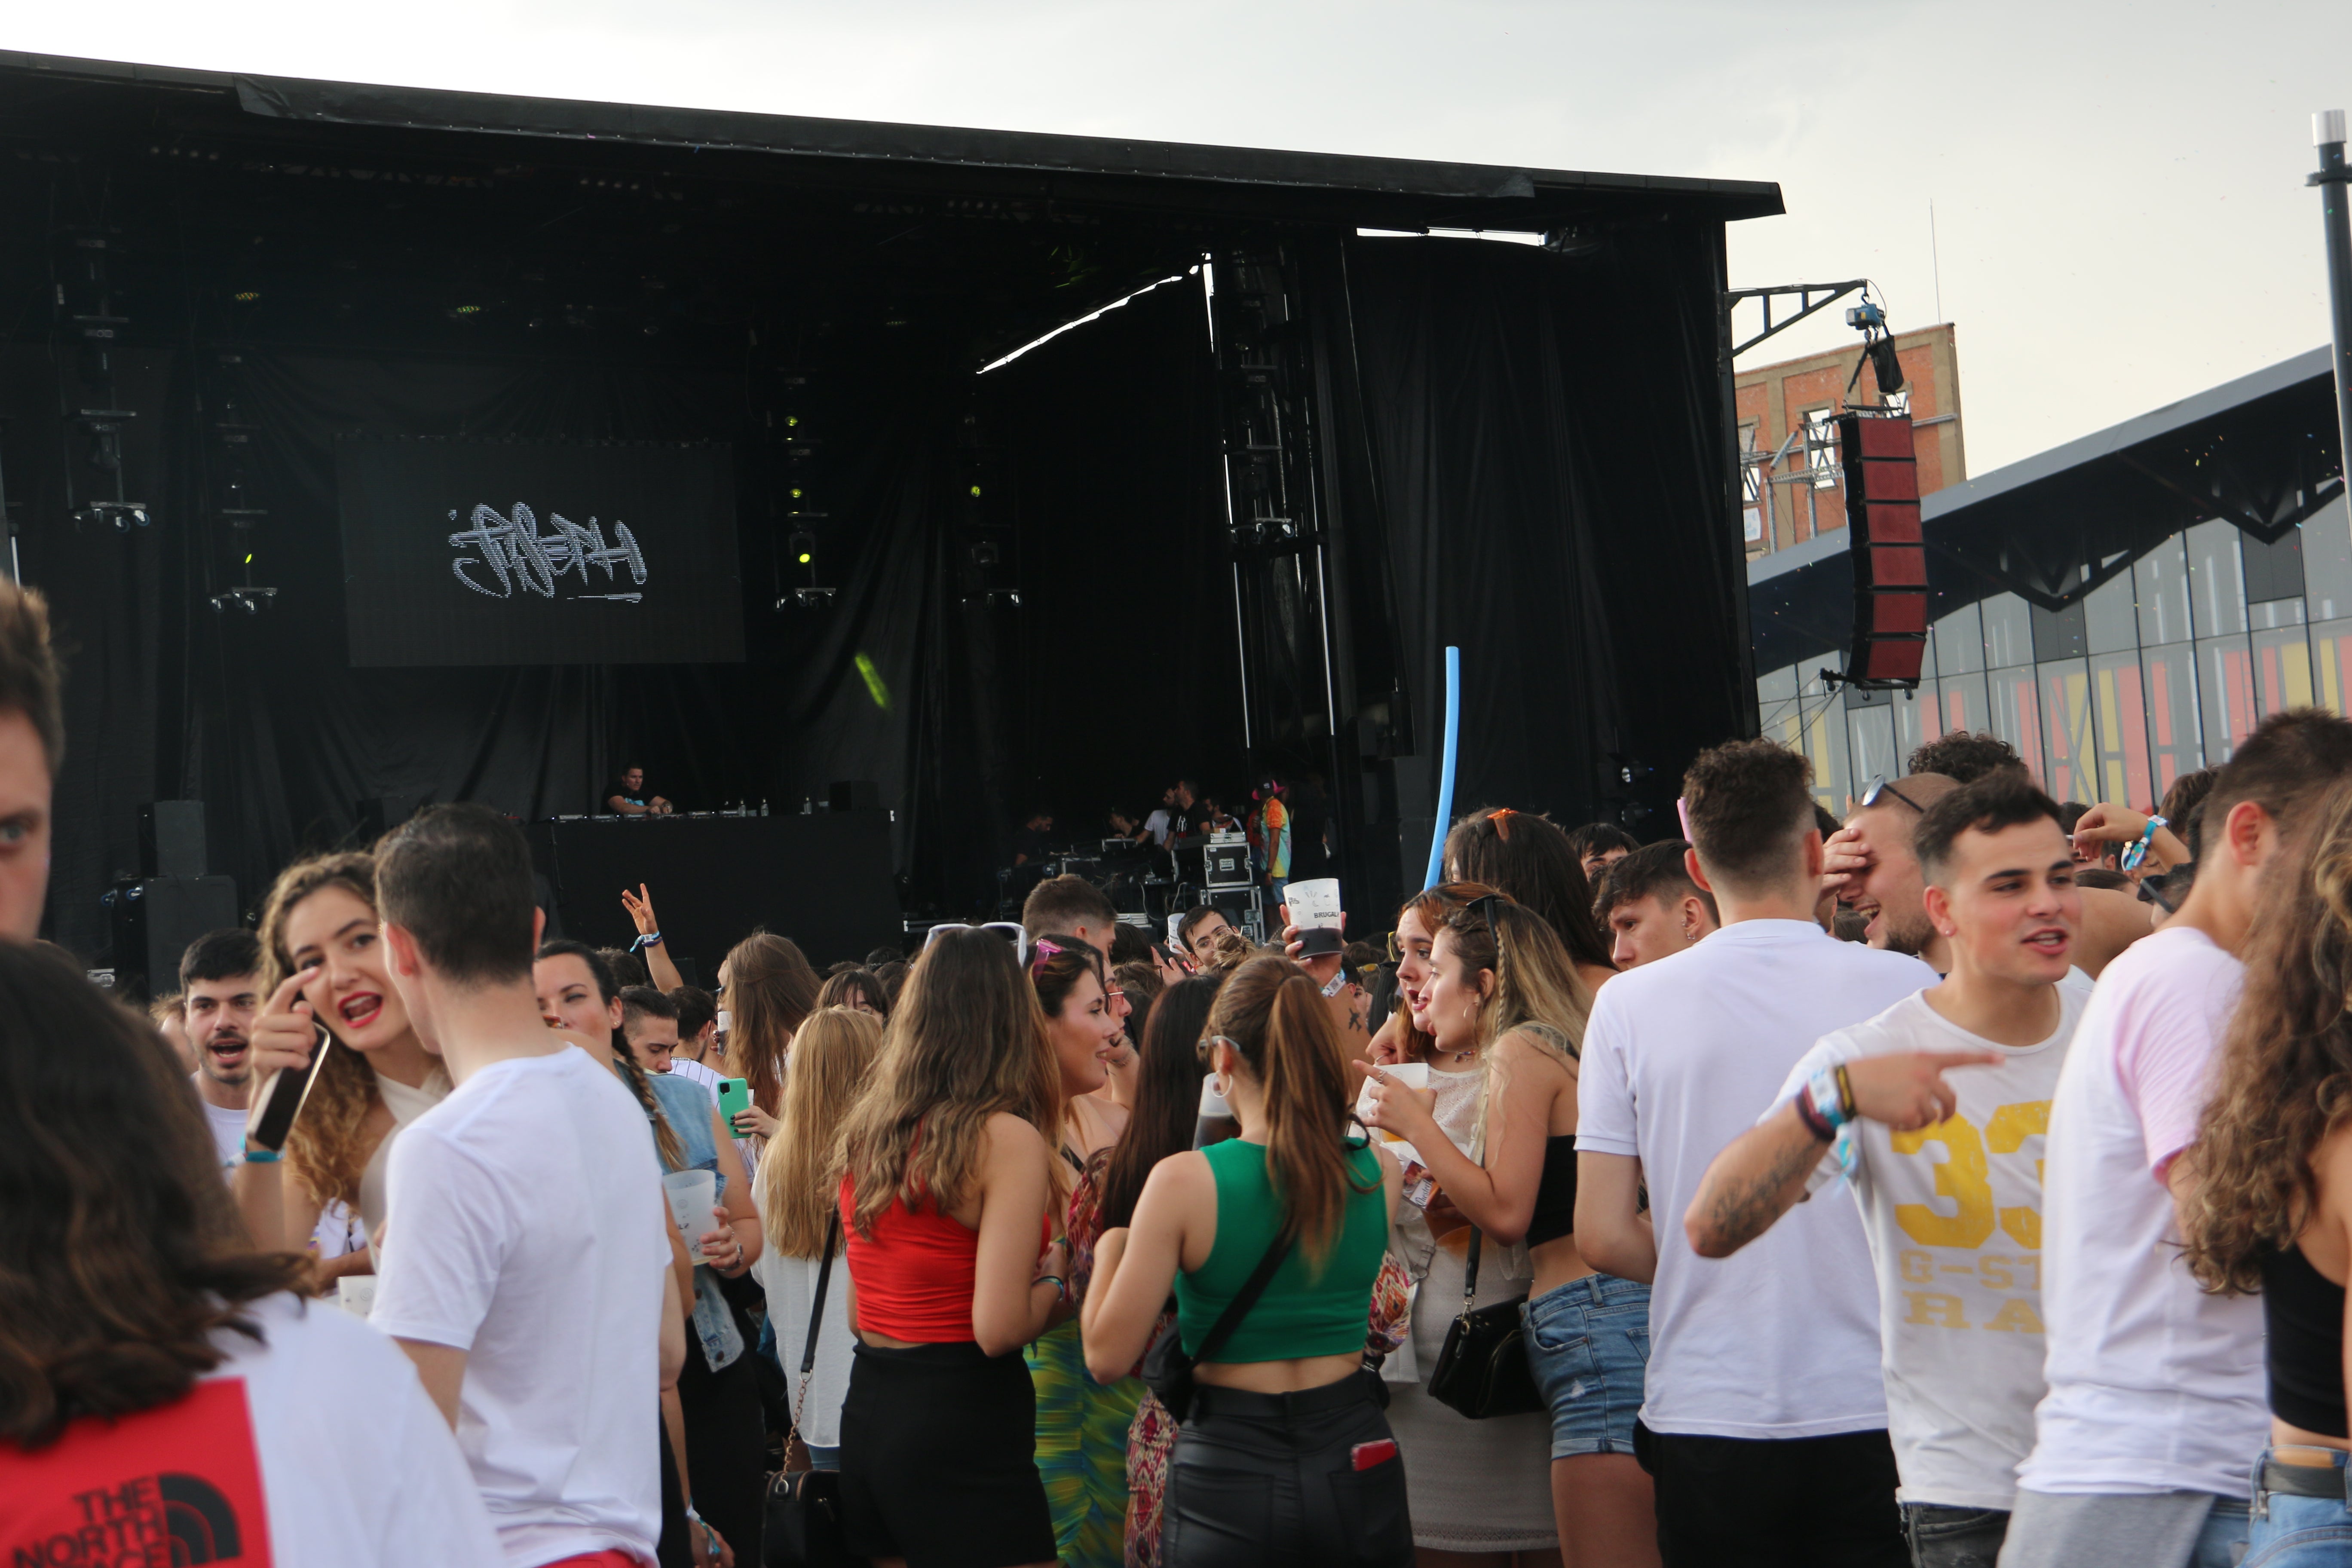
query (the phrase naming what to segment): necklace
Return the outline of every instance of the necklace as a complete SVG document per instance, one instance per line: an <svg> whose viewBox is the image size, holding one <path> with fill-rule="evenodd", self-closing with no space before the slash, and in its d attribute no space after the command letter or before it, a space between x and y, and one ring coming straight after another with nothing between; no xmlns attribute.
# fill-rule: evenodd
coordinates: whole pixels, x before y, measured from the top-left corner
<svg viewBox="0 0 2352 1568"><path fill-rule="evenodd" d="M1433 1058L1442 1058L1449 1060L1454 1068L1459 1068L1475 1059L1478 1053L1478 1047L1475 1046L1459 1051L1454 1051L1433 1046L1431 1055Z"/></svg>

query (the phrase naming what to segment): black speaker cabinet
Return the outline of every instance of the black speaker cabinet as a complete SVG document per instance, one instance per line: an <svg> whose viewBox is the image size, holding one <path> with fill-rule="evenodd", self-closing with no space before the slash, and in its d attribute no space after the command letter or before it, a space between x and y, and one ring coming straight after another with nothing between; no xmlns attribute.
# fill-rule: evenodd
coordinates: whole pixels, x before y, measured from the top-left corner
<svg viewBox="0 0 2352 1568"><path fill-rule="evenodd" d="M118 992L127 996L151 997L176 990L178 967L184 950L200 935L240 924L234 879L226 876L152 877L117 889L111 913Z"/></svg>
<svg viewBox="0 0 2352 1568"><path fill-rule="evenodd" d="M140 868L143 878L203 878L207 871L205 806L202 801L173 800L143 804L140 812Z"/></svg>

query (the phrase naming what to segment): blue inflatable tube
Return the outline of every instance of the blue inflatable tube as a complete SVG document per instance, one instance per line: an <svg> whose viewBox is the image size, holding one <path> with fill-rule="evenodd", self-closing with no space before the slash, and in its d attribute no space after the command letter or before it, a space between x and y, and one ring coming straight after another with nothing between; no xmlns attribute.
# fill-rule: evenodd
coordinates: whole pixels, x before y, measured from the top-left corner
<svg viewBox="0 0 2352 1568"><path fill-rule="evenodd" d="M1460 701L1460 650L1456 645L1445 648L1445 701L1444 733L1441 778L1424 889L1436 887L1443 879L1444 842L1452 821L1457 762Z"/></svg>

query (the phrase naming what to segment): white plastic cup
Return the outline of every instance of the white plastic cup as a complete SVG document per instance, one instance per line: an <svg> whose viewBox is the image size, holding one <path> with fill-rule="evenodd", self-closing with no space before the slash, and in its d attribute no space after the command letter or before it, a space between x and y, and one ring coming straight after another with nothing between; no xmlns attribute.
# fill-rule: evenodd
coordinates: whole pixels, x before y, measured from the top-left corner
<svg viewBox="0 0 2352 1568"><path fill-rule="evenodd" d="M717 1186L715 1174L708 1171L691 1170L664 1173L662 1182L674 1220L690 1260L701 1261L700 1237L717 1226L711 1212L716 1205Z"/></svg>
<svg viewBox="0 0 2352 1568"><path fill-rule="evenodd" d="M1310 956L1332 954L1342 951L1340 885L1336 878L1288 882L1285 896L1291 924L1298 928L1302 954Z"/></svg>
<svg viewBox="0 0 2352 1568"><path fill-rule="evenodd" d="M377 1278L372 1275L359 1276L343 1276L337 1280L337 1303L343 1310L362 1319L367 1319L372 1312L377 1283Z"/></svg>
<svg viewBox="0 0 2352 1568"><path fill-rule="evenodd" d="M1380 1065L1379 1069L1391 1079L1416 1090L1429 1088L1429 1065L1424 1061ZM1384 1129L1375 1129L1372 1133L1404 1163L1418 1163L1418 1151L1402 1136ZM1368 1076L1360 1092L1357 1107L1359 1117L1370 1110L1376 1080Z"/></svg>

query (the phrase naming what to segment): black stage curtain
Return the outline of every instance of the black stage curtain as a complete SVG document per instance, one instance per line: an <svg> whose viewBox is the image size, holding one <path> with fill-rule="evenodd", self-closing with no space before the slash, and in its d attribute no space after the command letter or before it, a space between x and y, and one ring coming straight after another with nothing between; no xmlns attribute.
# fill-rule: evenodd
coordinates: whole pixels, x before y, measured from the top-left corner
<svg viewBox="0 0 2352 1568"><path fill-rule="evenodd" d="M1398 763L1405 821L1399 854L1415 879L1427 851L1442 735L1444 647L1462 647L1464 693L1455 812L1492 804L1551 812L1566 825L1588 819L1626 793L1614 775L1629 760L1652 765L1664 791L1664 817L1636 828L1643 838L1671 835L1678 774L1695 752L1741 731L1743 655L1731 613L1735 553L1722 547L1719 405L1713 369L1713 233L1694 226L1654 224L1612 231L1594 247L1574 256L1479 239L1349 239L1344 266L1370 463L1391 571L1399 655L1413 714L1413 756ZM1358 574L1356 631L1360 668L1380 612Z"/></svg>
<svg viewBox="0 0 2352 1568"><path fill-rule="evenodd" d="M153 505L155 523L129 532L68 520L59 463L12 464L12 499L23 500L25 578L50 594L68 660L68 755L60 785L48 924L57 940L95 963L111 950L100 894L137 866L137 806L157 797L206 801L214 869L234 875L246 907L256 909L276 870L298 855L352 839L359 803L384 794L483 801L526 818L586 811L626 759L682 805L711 810L737 801L793 811L837 778L873 778L899 816L898 858L971 889L989 883L999 805L981 792L916 812L923 777L975 775L974 754L997 730L992 686L975 684L971 699L941 697L935 672L989 667L942 601L953 592L934 521L946 474L942 383L935 374L877 374L841 391L833 479L842 526L829 528L821 574L841 593L828 610L773 610L778 525L743 509L748 662L739 665L352 670L346 657L332 445L338 432L579 440L743 438L742 378L692 369L243 350L239 406L200 409L191 353L118 355L122 401L142 411L128 439L133 493ZM225 417L251 426L262 452L253 581L280 589L259 616L212 612L207 596L237 579L226 531L202 523L204 444ZM57 414L58 373L46 350L16 348L5 356L8 412L21 417L12 453L69 451L86 500L91 476Z"/></svg>
<svg viewBox="0 0 2352 1568"><path fill-rule="evenodd" d="M1147 813L1179 776L1194 776L1238 812L1247 784L1214 384L1202 288L1196 275L1152 291L981 378L986 430L1010 455L1017 498L1022 610L1005 616L1019 635L1024 679L1008 700L1025 761L1012 800L1017 815L1039 804L1055 811L1057 837L1083 843L1106 834L1111 806Z"/></svg>

